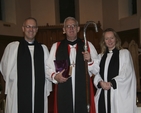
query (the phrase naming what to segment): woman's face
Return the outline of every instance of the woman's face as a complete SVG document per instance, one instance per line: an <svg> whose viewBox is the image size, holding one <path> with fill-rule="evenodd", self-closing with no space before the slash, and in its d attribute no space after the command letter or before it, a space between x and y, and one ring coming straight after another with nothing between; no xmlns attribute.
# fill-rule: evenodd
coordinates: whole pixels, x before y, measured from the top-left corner
<svg viewBox="0 0 141 113"><path fill-rule="evenodd" d="M108 31L110 32L106 32L104 36L104 41L109 50L113 50L115 47L116 43L116 39L113 33L114 32Z"/></svg>

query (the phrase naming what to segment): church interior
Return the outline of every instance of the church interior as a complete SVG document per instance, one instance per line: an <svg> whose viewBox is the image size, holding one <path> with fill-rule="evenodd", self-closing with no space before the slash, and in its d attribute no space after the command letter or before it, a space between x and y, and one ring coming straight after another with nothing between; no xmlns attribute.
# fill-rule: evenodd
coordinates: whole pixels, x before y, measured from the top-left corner
<svg viewBox="0 0 141 113"><path fill-rule="evenodd" d="M22 23L26 17L33 17L37 19L38 25L38 32L36 38L39 42L44 43L48 48L50 50L53 43L54 43L65 38L65 33L64 35L62 30L64 18L68 16L72 16L76 18L79 22L80 30L77 37L84 38L84 27L87 21L94 21L99 29L97 33L92 25L88 26L88 28L86 32L87 40L91 42L95 47L98 53L100 53L100 47L99 42L104 29L108 28L112 28L117 31L118 34L121 39L122 43L122 47L127 49L130 51L133 61L136 75L137 83L137 99L138 113L141 112L141 6L140 8L141 0L39 0L25 0L21 1L17 0L0 0L1 9L0 16L0 60L2 56L4 51L4 50L8 43L16 40L20 40L23 36L22 29ZM5 81L0 73L0 113L4 113L5 104L5 100L6 96L4 91L5 89ZM54 93L53 90L49 98L49 103L48 101L49 109L49 113L53 113L53 103Z"/></svg>

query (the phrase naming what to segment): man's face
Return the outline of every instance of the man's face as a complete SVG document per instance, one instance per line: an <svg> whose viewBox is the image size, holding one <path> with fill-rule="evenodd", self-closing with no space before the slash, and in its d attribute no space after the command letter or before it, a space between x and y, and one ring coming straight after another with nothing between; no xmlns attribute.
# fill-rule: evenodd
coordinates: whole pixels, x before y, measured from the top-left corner
<svg viewBox="0 0 141 113"><path fill-rule="evenodd" d="M24 35L26 41L31 42L33 41L38 30L38 28L36 22L32 19L30 19L26 21L25 22L23 25L22 29L24 33L25 37Z"/></svg>
<svg viewBox="0 0 141 113"><path fill-rule="evenodd" d="M70 19L68 20L67 20L63 29L63 30L66 34L68 40L72 41L76 39L77 37L77 33L78 33L80 28L78 27L80 26L77 26L75 21L71 19Z"/></svg>

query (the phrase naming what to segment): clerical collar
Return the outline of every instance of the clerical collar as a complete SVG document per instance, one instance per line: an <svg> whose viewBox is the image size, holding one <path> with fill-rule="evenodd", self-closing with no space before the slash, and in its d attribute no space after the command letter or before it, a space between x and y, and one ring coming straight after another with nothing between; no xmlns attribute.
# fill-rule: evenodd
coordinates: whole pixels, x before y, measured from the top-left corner
<svg viewBox="0 0 141 113"><path fill-rule="evenodd" d="M32 42L28 42L28 45L34 45L34 41Z"/></svg>
<svg viewBox="0 0 141 113"><path fill-rule="evenodd" d="M112 53L114 51L110 50L109 53Z"/></svg>
<svg viewBox="0 0 141 113"><path fill-rule="evenodd" d="M116 46L115 48L109 51L109 53L112 53L116 51L117 50Z"/></svg>
<svg viewBox="0 0 141 113"><path fill-rule="evenodd" d="M67 40L67 43L71 45L75 45L78 41L78 39L77 39L73 41L71 41Z"/></svg>
<svg viewBox="0 0 141 113"><path fill-rule="evenodd" d="M107 46L106 51L106 53L112 53L116 51L117 50L116 46L114 49L110 50L109 51Z"/></svg>

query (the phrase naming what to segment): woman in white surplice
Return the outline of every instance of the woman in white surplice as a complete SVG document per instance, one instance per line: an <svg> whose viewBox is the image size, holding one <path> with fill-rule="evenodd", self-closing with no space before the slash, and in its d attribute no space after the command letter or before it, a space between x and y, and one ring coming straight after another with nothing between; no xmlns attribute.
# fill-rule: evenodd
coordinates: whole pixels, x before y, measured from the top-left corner
<svg viewBox="0 0 141 113"><path fill-rule="evenodd" d="M100 73L95 76L94 83L97 89L96 96L95 94L96 109L97 113L136 113L136 80L135 73L131 56L129 51L121 48L121 43L120 39L117 34L112 28L107 28L103 33L103 34L100 45L101 45L101 54L99 54L100 64Z"/></svg>

